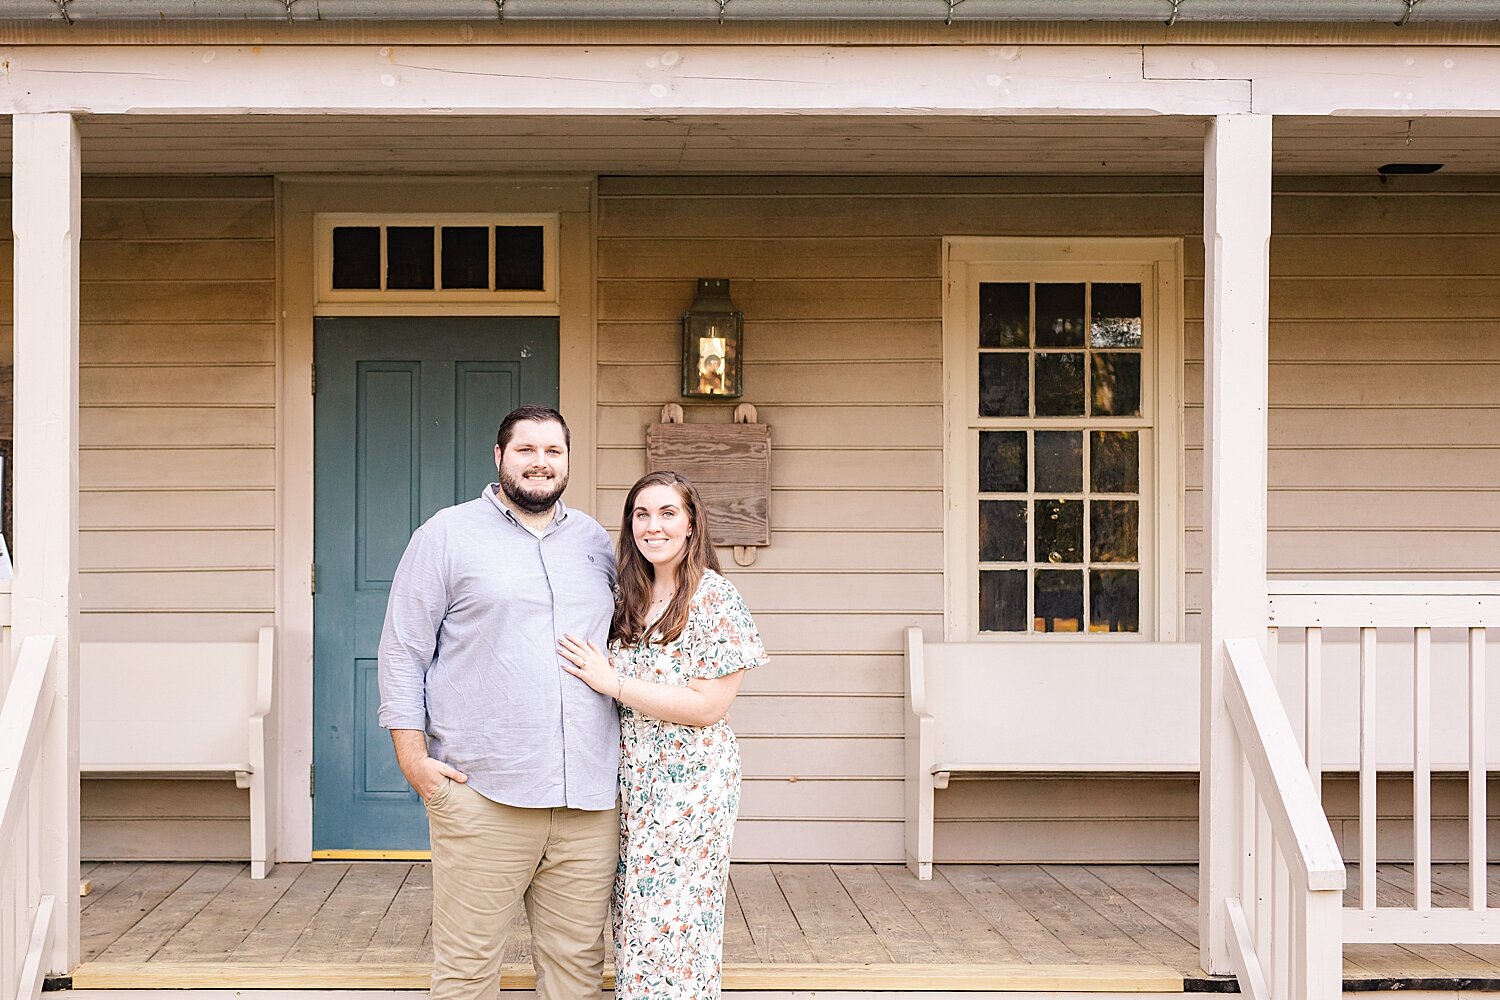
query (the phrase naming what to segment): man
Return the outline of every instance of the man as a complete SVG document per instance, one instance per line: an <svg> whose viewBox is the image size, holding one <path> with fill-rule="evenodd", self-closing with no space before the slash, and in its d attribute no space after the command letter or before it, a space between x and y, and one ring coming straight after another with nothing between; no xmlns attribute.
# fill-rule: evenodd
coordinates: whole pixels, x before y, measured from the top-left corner
<svg viewBox="0 0 1500 1000"><path fill-rule="evenodd" d="M379 653L380 723L391 731L399 765L428 810L433 860L433 1000L492 1000L508 931L524 898L532 935L539 996L545 1000L598 998L603 968L603 933L618 855L617 775L620 733L614 704L562 670L556 648L565 632L605 645L613 608L614 562L607 535L597 522L559 501L568 481L570 436L562 416L548 407L524 406L510 413L500 425L495 452L498 478L479 498L441 511L415 531L394 577Z"/></svg>

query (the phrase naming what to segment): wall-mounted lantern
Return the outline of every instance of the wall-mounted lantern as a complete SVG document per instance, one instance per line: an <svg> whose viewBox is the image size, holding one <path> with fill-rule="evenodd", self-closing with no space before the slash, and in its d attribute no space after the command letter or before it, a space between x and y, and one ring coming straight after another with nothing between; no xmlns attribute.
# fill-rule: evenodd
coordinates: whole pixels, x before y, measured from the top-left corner
<svg viewBox="0 0 1500 1000"><path fill-rule="evenodd" d="M736 309L729 296L729 279L700 279L695 300L683 316L682 396L687 397L712 398L736 398L742 395L741 358L743 331L743 314Z"/></svg>

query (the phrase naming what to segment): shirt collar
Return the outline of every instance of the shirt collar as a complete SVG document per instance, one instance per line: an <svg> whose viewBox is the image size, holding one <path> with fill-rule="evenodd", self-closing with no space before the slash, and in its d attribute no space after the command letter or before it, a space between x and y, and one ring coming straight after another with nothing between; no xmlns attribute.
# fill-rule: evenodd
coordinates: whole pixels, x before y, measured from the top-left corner
<svg viewBox="0 0 1500 1000"><path fill-rule="evenodd" d="M491 483L482 491L482 496L487 499L508 519L513 523L521 527L525 527L516 516L514 511L499 497L499 483ZM548 526L548 531L554 526L561 525L567 518L569 512L560 497L555 504L554 519Z"/></svg>

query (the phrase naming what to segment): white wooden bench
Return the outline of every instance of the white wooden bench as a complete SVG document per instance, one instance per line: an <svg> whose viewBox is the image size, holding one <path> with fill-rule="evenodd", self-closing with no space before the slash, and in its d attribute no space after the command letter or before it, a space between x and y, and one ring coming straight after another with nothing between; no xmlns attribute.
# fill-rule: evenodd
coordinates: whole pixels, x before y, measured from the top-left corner
<svg viewBox="0 0 1500 1000"><path fill-rule="evenodd" d="M1082 774L1125 773L1156 774L1199 772L1200 645L1193 643L1070 641L926 643L918 627L905 629L906 689L905 772L905 833L907 865L919 879L931 879L934 835L934 791L946 787L953 776L983 777L1025 773Z"/></svg>
<svg viewBox="0 0 1500 1000"><path fill-rule="evenodd" d="M273 694L274 628L261 627L257 642L85 642L80 645L80 773L90 778L232 778L250 793L250 877L264 879L274 862L267 795L266 722Z"/></svg>

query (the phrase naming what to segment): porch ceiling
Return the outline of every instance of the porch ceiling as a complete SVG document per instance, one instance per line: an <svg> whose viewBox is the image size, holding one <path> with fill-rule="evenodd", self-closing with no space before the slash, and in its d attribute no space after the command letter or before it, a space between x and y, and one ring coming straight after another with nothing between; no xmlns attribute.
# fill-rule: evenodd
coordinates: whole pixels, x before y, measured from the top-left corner
<svg viewBox="0 0 1500 1000"><path fill-rule="evenodd" d="M296 173L492 174L498 172L616 174L721 173L795 174L1200 174L1202 166L1203 121L1185 117L1099 117L687 116L577 117L93 116L82 119L84 170L94 174L227 174ZM1289 118L1276 119L1274 167L1281 174L1372 174L1382 163L1442 162L1445 173L1500 173L1500 118ZM4 161L9 162L9 127L0 130Z"/></svg>

